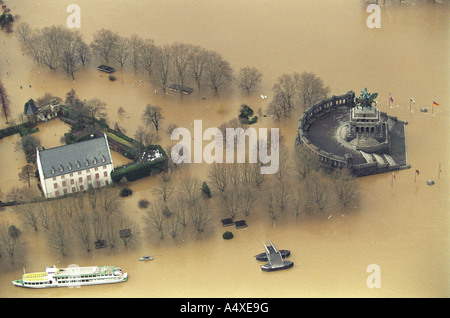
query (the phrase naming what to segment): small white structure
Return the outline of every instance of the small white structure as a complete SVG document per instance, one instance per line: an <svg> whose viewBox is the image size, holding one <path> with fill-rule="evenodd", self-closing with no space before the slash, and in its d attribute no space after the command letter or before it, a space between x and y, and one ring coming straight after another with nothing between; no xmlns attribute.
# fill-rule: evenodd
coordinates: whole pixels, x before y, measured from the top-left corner
<svg viewBox="0 0 450 318"><path fill-rule="evenodd" d="M96 188L111 184L112 182L110 175L113 168L113 163L106 135L104 137L44 150L37 150L37 164L42 191L47 198L56 197L80 191L85 191L91 187Z"/></svg>

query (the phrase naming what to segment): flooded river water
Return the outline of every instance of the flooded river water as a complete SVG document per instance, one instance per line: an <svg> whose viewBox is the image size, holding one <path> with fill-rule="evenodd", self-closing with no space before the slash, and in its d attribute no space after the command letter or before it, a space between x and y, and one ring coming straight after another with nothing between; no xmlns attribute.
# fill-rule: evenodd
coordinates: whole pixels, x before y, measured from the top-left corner
<svg viewBox="0 0 450 318"><path fill-rule="evenodd" d="M134 34L153 39L157 45L185 42L216 51L230 62L236 74L240 67L254 66L264 74L261 88L251 96L244 96L238 90L217 97L195 94L185 97L158 94L141 76L125 70L116 72L117 81L112 82L92 66L76 74L74 81L62 73L55 73L36 65L20 52L20 46L15 36L0 32L0 75L10 97L13 115L18 116L28 98L37 98L47 93L62 97L73 87L82 99L97 97L107 103L109 124L117 122L132 136L141 123L140 116L146 104L160 105L164 112L163 132L170 123L189 128L194 119L203 119L203 128L216 126L236 116L240 104L245 103L256 109L266 107L272 97L272 86L281 74L308 71L319 75L335 95L365 89L378 92L379 108L407 122L408 159L412 169L396 172L396 181L391 187L391 174L384 174L360 178L361 201L356 211L330 211L330 218L301 221L288 214L274 225L266 215L256 212L247 218L248 228L233 231L233 240L222 240L221 214L217 212L213 229L203 237L187 235L184 241L176 244L143 240L133 249L116 251L96 250L89 255L75 251L62 260L47 248L43 231L23 230L27 245L24 265L27 272L40 271L50 265L114 265L122 267L129 275L128 283L105 286L35 290L14 287L10 281L22 276L23 268L0 269L0 297L346 297L450 297L449 200L449 126L450 89L449 76L450 46L449 5L405 1L402 5L389 2L381 8L381 29L367 28L367 3L362 1L286 0L206 1L158 0L146 1L76 0L81 9L81 32L86 42L90 42L95 31L105 27L126 36ZM68 14L65 9L74 0L6 1L13 13L34 27L65 25ZM13 187L23 187L16 175L25 162L22 151L15 148L17 136L0 139L0 188L5 195ZM263 251L262 241L272 240L277 248L291 250L292 269L275 273L262 272L253 256ZM137 207L138 200L149 197L158 177L149 177L132 183L133 195L124 200L124 211L140 223L144 212ZM70 127L57 120L39 125L39 137L46 148L61 145L60 138ZM296 134L298 115L277 123L266 117L257 124L261 127L279 126L292 150ZM369 288L366 283L369 264L377 264L381 271L381 288ZM196 176L203 181L207 176L208 164L193 164L183 168L180 174ZM20 222L9 207L0 212L0 221ZM153 262L138 262L143 254L154 255ZM115 165L126 163L124 157L113 155ZM161 145L169 145L169 138L162 132ZM117 111L122 106L128 116L119 116ZM441 104L431 111L433 99ZM428 179L436 181L434 186L425 185ZM420 107L428 107L429 113L419 112ZM387 105L390 92L395 103ZM414 183L414 169L421 170ZM416 101L410 111L410 96ZM258 96L263 93L269 96L266 101ZM225 111L217 112L221 104ZM442 171L438 177L439 163Z"/></svg>

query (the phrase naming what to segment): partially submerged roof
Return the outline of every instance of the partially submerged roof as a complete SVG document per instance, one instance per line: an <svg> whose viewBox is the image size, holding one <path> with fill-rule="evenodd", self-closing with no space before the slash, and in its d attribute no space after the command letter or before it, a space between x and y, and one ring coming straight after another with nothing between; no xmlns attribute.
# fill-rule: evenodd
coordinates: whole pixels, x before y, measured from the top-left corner
<svg viewBox="0 0 450 318"><path fill-rule="evenodd" d="M48 178L93 168L98 167L112 163L112 159L110 154L109 147L106 137L103 137L49 149L38 151L44 178Z"/></svg>

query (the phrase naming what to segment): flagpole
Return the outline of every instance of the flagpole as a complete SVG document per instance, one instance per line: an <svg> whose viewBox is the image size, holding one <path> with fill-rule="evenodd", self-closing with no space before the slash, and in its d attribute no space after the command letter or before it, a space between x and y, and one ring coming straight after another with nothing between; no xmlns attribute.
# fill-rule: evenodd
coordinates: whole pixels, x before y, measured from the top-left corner
<svg viewBox="0 0 450 318"><path fill-rule="evenodd" d="M415 171L415 178L414 182L416 183L417 169Z"/></svg>
<svg viewBox="0 0 450 318"><path fill-rule="evenodd" d="M439 161L439 167L438 174L438 178L440 178L441 167L441 163Z"/></svg>

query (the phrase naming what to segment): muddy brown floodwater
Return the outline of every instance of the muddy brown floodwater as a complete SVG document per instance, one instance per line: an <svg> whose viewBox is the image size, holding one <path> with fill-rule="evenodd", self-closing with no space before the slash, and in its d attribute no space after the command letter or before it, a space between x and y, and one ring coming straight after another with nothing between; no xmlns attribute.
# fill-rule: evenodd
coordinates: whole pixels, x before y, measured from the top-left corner
<svg viewBox="0 0 450 318"><path fill-rule="evenodd" d="M17 38L0 32L0 76L10 96L14 117L18 116L27 100L49 93L62 97L72 88L84 99L97 97L107 103L109 123L117 122L132 136L140 122L140 114L147 103L161 105L165 118L162 131L172 122L188 129L194 119L203 119L203 128L216 126L236 116L239 104L265 108L272 97L272 86L282 73L310 71L320 76L336 95L352 90L358 92L367 86L370 91L379 91L379 108L408 122L407 129L408 160L413 168L396 173L397 180L392 187L390 173L360 178L362 197L357 211L330 211L331 218L303 221L287 215L274 226L265 215L256 213L248 218L248 229L233 230L235 238L223 241L218 212L213 230L203 238L188 236L179 244L159 243L143 239L136 248L118 251L96 250L88 255L75 251L62 260L49 251L43 231L23 230L28 247L24 265L27 271L39 271L50 265L114 265L122 267L129 275L128 283L105 286L35 290L14 287L10 281L22 276L22 267L0 272L0 297L324 297L450 297L449 210L449 117L450 97L449 72L450 50L449 5L406 1L401 5L389 2L381 8L381 29L369 29L366 24L368 15L364 1L300 1L248 0L244 1L170 0L158 1L76 0L81 9L81 31L86 42L90 42L95 31L105 27L126 36L134 34L153 39L157 45L186 42L217 51L230 62L235 72L248 65L258 68L263 74L263 82L259 91L250 96L243 96L237 90L217 98L194 94L183 98L156 93L142 76L119 70L114 83L92 66L76 74L75 81L60 73L51 72L36 65L21 53ZM66 23L66 8L74 0L6 1L14 14L36 28ZM23 186L16 173L25 163L24 155L13 147L19 137L13 136L0 140L0 187L5 195L13 186ZM275 273L262 272L253 256L263 250L262 242L269 239L280 249L290 249L295 266L291 269ZM144 213L137 206L138 199L150 197L156 177L148 177L131 184L133 196L124 200L124 211L138 222ZM39 137L45 147L55 147L69 127L58 120L39 125ZM279 126L289 146L293 148L299 114L277 124L267 117L258 122L259 127ZM367 288L369 264L377 264L381 271L381 288ZM207 164L191 164L179 173L205 180L207 173ZM21 223L8 207L0 213L0 220ZM419 112L420 107L430 108L434 99L441 105L426 113ZM144 254L156 256L153 262L139 262L138 258ZM123 157L114 155L115 165L128 162ZM117 116L118 107L123 107L129 116ZM168 136L162 136L162 146L169 144ZM434 186L425 185L428 178L436 181ZM414 183L414 170L419 168L420 174ZM258 97L262 92L269 96L266 101ZM389 92L395 102L388 107ZM417 103L409 109L410 96ZM224 112L216 111L221 104ZM439 162L442 170L438 179Z"/></svg>

